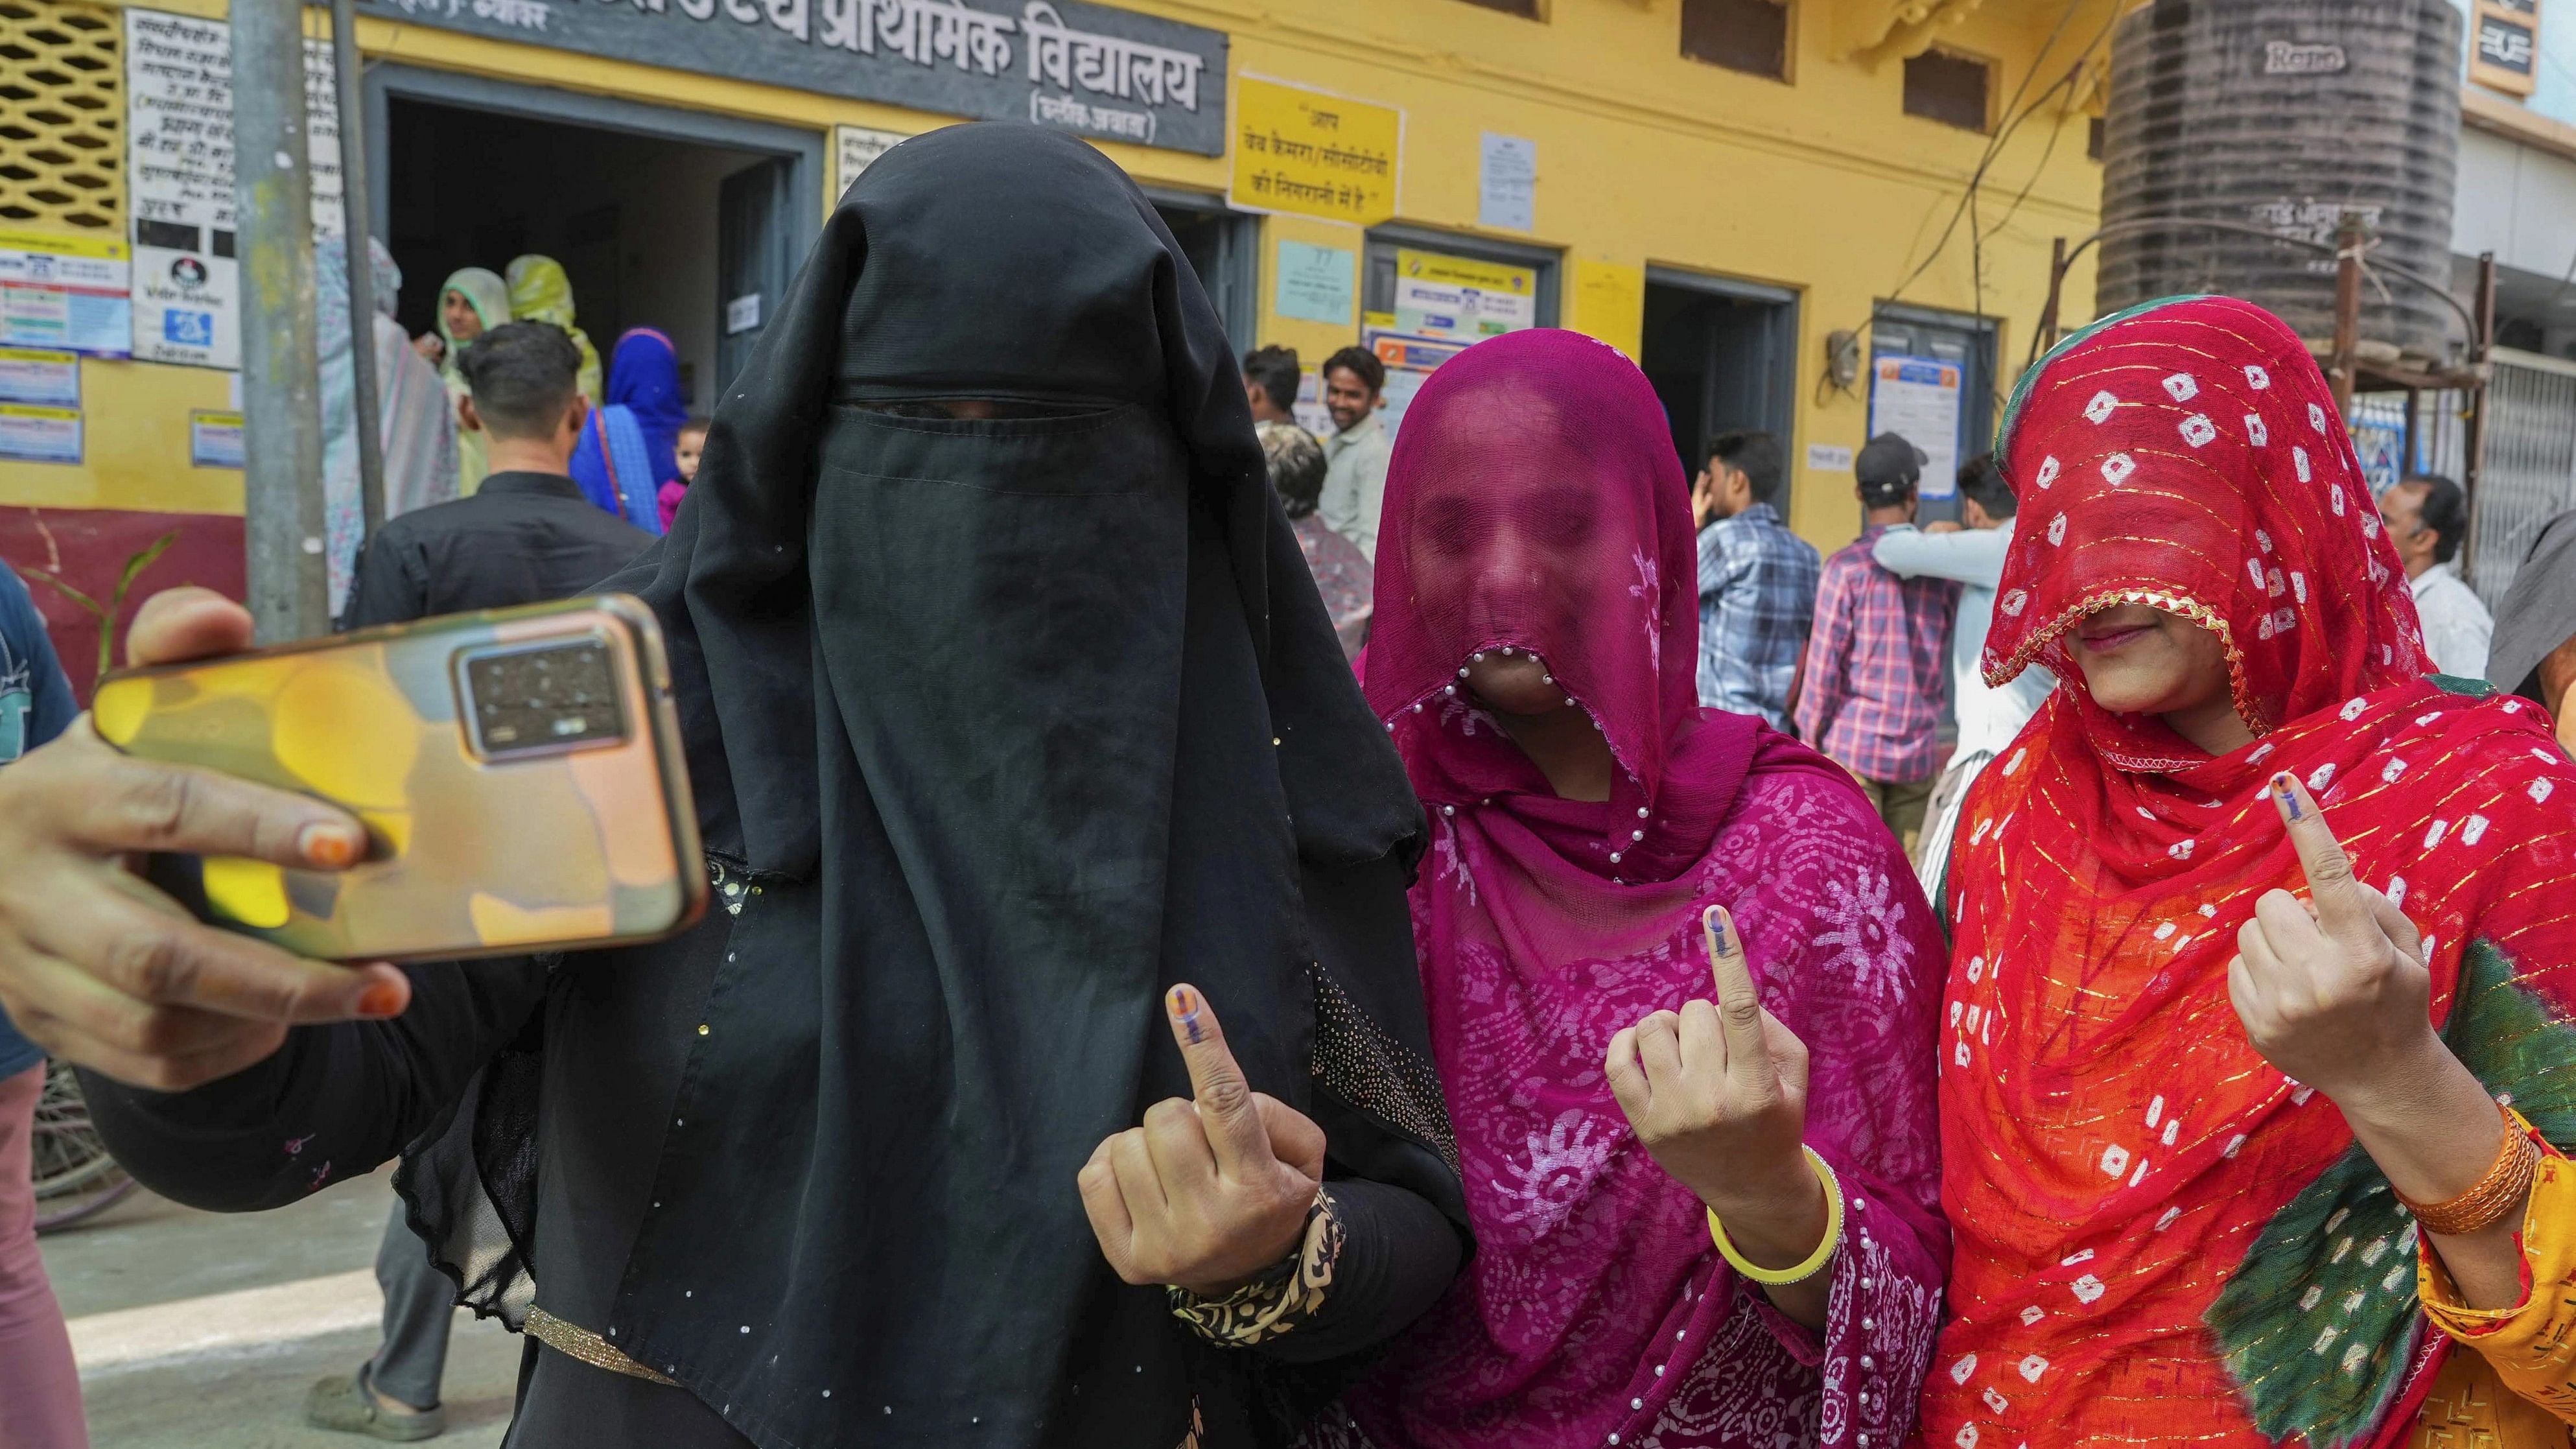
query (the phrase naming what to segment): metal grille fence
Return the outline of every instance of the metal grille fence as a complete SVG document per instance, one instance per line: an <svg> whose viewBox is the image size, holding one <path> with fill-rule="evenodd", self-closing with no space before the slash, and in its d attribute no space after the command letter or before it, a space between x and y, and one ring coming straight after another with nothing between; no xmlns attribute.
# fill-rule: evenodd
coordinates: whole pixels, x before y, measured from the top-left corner
<svg viewBox="0 0 2576 1449"><path fill-rule="evenodd" d="M2468 572L2469 580L2491 611L2501 602L2540 524L2576 504L2576 364L2536 354L2496 348L2488 395L2487 442L2471 533L2475 550Z"/></svg>
<svg viewBox="0 0 2576 1449"><path fill-rule="evenodd" d="M124 198L120 42L114 12L99 6L50 0L0 0L0 226L121 235Z"/></svg>

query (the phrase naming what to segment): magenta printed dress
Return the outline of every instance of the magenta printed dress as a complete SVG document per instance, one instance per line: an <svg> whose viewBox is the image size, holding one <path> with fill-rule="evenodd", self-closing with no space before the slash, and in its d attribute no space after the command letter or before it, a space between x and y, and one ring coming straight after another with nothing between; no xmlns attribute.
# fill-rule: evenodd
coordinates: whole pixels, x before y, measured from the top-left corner
<svg viewBox="0 0 2576 1449"><path fill-rule="evenodd" d="M1945 949L1905 857L1842 770L1753 719L1697 707L1695 569L1685 488L1651 387L1617 350L1568 332L1527 331L1480 344L1443 366L1413 402L1389 473L1366 687L1431 813L1431 848L1411 899L1435 1048L1460 1149L1478 1251L1459 1282L1309 1437L1321 1449L1436 1449L1826 1445L1892 1449L1909 1434L1938 1319L1948 1247L1938 1197L1933 1051ZM1601 1066L1613 1033L1712 990L1696 918L1709 903L1727 905L1747 943L1765 1003L1811 1050L1807 1140L1840 1175L1846 1220L1822 1333L1783 1317L1714 1250L1701 1203L1652 1162L1608 1090ZM1563 800L1458 682L1470 655L1506 648L1534 654L1607 739L1617 766L1608 802Z"/></svg>

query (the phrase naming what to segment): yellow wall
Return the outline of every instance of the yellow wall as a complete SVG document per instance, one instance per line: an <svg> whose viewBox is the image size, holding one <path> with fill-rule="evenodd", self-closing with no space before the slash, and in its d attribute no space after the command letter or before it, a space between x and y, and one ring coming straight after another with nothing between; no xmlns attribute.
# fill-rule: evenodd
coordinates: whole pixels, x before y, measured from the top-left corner
<svg viewBox="0 0 2576 1449"><path fill-rule="evenodd" d="M1293 9L1224 1L1137 0L1135 8L1230 32L1232 69L1312 85L1405 109L1400 221L1475 236L1480 132L1500 131L1537 142L1536 231L1491 235L1561 250L1560 315L1565 322L1634 348L1639 272L1650 264L1757 280L1799 292L1801 389L1792 456L1803 468L1807 444L1860 445L1865 427L1865 386L1840 395L1821 385L1827 332L1859 327L1928 252L1987 146L1988 137L1902 114L1900 50L1927 39L1997 61L1997 110L2023 82L2049 28L2067 19L2030 94L2047 89L2101 33L2114 0L1855 0L1794 0L1791 84L1746 76L1679 57L1679 0L1552 0L1543 24L1449 0L1308 0ZM90 462L78 469L0 463L0 504L238 512L239 474L187 467L187 409L224 406L225 375L197 369L91 361L82 369ZM2000 321L2000 381L2007 384L2026 352L2045 288L2049 237L2082 235L2093 227L2100 173L2084 156L2086 113L2060 101L2023 124L1991 165L1984 197L1983 309ZM913 132L944 123L938 116L367 19L358 39L369 56L822 129L839 122ZM1286 342L1310 360L1355 339L1355 330L1276 316L1271 281L1279 238L1361 250L1356 229L1279 216L1262 224L1260 342ZM1819 543L1840 543L1858 523L1849 477L1800 473L1793 525ZM1146 182L1216 195L1225 190L1226 160L1109 144L1102 148ZM1965 224L1936 262L1902 293L1905 303L1962 312L1975 308ZM2067 318L2089 316L2090 262L2069 278ZM154 0L154 8L219 16L214 0Z"/></svg>

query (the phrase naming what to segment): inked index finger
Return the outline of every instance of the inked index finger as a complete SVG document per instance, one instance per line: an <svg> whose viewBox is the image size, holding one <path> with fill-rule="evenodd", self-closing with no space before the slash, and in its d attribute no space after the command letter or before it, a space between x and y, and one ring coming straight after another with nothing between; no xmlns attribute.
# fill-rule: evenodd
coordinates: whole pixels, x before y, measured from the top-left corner
<svg viewBox="0 0 2576 1449"><path fill-rule="evenodd" d="M2330 935L2344 937L2369 934L2373 930L2371 907L2354 874L2351 860L2325 820L2322 810L2304 783L2288 772L2279 772L2270 781L2270 793L2301 862L2320 926Z"/></svg>
<svg viewBox="0 0 2576 1449"><path fill-rule="evenodd" d="M1274 1158L1248 1083L1226 1043L1212 1006L1193 986L1183 983L1172 986L1164 998L1169 1021L1191 1079L1195 1103L1220 1172L1229 1176L1245 1176L1266 1167Z"/></svg>
<svg viewBox="0 0 2576 1449"><path fill-rule="evenodd" d="M1766 1058L1763 1013L1742 941L1730 913L1720 906L1710 906L1703 916L1721 1029L1727 1050L1729 1074L1753 1077Z"/></svg>

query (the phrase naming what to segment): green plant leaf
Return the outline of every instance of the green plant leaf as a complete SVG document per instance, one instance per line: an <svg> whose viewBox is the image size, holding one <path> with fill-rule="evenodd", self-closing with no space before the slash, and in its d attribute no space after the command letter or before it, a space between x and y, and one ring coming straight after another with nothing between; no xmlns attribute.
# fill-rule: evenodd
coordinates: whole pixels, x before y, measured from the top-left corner
<svg viewBox="0 0 2576 1449"><path fill-rule="evenodd" d="M165 533L126 561L113 596L115 603L120 604L137 577L161 557L179 539L181 530L173 529Z"/></svg>
<svg viewBox="0 0 2576 1449"><path fill-rule="evenodd" d="M103 606L91 596L68 583L55 574L44 570L28 568L21 571L25 576L44 583L61 594L76 606L96 617L105 613Z"/></svg>

